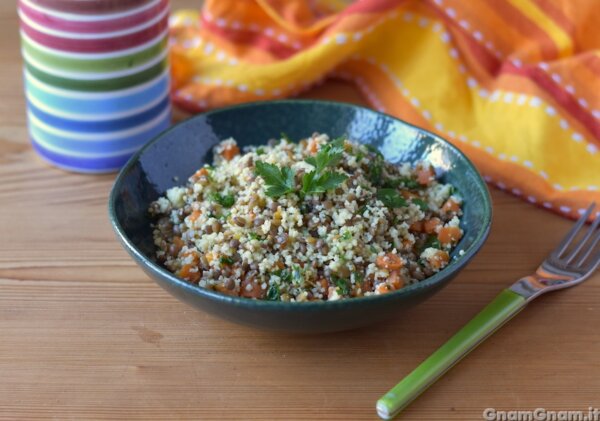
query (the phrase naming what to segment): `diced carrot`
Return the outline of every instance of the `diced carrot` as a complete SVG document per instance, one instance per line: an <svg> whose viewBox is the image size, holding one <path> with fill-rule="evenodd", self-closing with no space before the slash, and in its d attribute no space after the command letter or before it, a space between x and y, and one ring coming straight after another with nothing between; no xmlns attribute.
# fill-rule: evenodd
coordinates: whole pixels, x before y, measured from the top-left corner
<svg viewBox="0 0 600 421"><path fill-rule="evenodd" d="M434 179L434 174L435 176L433 169L430 165L422 165L421 167L417 169L417 180L419 184L424 185L429 185Z"/></svg>
<svg viewBox="0 0 600 421"><path fill-rule="evenodd" d="M441 209L442 211L446 213L453 212L457 213L460 209L460 205L456 201L451 198L449 198L443 205Z"/></svg>
<svg viewBox="0 0 600 421"><path fill-rule="evenodd" d="M449 244L453 244L458 242L462 236L462 233L459 227L451 226L448 227L444 227L439 230L438 235L438 239L442 245Z"/></svg>
<svg viewBox="0 0 600 421"><path fill-rule="evenodd" d="M233 145L229 145L225 146L221 154L227 160L231 160L237 155L240 153L240 149L237 145L231 144Z"/></svg>
<svg viewBox="0 0 600 421"><path fill-rule="evenodd" d="M409 231L418 233L423 232L424 228L424 221L419 220L412 223L409 227Z"/></svg>
<svg viewBox="0 0 600 421"><path fill-rule="evenodd" d="M402 198L409 199L418 198L419 196L419 195L413 192L407 190L403 190L400 194L404 197Z"/></svg>
<svg viewBox="0 0 600 421"><path fill-rule="evenodd" d="M395 270L400 269L403 265L402 259L396 254L392 253L388 253L383 256L378 256L376 260L376 265L380 268L391 270Z"/></svg>
<svg viewBox="0 0 600 421"><path fill-rule="evenodd" d="M199 255L197 251L193 250L188 250L182 254L182 259L184 259L191 256L193 264L196 265L199 263Z"/></svg>
<svg viewBox="0 0 600 421"><path fill-rule="evenodd" d="M248 298L255 298L259 299L264 297L267 291L262 289L260 284L253 278L247 278L242 281L240 287L240 296Z"/></svg>
<svg viewBox="0 0 600 421"><path fill-rule="evenodd" d="M189 219L191 222L195 222L201 215L203 213L199 210L195 210L191 213L193 214L190 214Z"/></svg>
<svg viewBox="0 0 600 421"><path fill-rule="evenodd" d="M441 224L441 222L439 218L435 217L428 220L424 221L423 226L423 231L426 233L430 234L435 233L437 229Z"/></svg>
<svg viewBox="0 0 600 421"><path fill-rule="evenodd" d="M221 284L216 284L215 286L214 284L214 289L219 292L229 295L238 296L239 292L234 289L228 289L225 285Z"/></svg>
<svg viewBox="0 0 600 421"><path fill-rule="evenodd" d="M362 283L361 288L361 289L363 293L368 292L372 292L373 290L374 274L371 274L365 278Z"/></svg>
<svg viewBox="0 0 600 421"><path fill-rule="evenodd" d="M319 145L316 140L311 138L308 143L308 144L307 148L309 153L314 155L315 154L317 153L319 149Z"/></svg>
<svg viewBox="0 0 600 421"><path fill-rule="evenodd" d="M207 168L204 167L200 169L194 174L195 175L193 176L198 178L203 176L207 176L209 173Z"/></svg>
<svg viewBox="0 0 600 421"><path fill-rule="evenodd" d="M179 273L179 276L184 279L188 281L193 283L197 283L200 279L201 275L201 271L198 267L191 264L185 264L181 269ZM194 268L198 269L196 271L192 271L193 267Z"/></svg>
<svg viewBox="0 0 600 421"><path fill-rule="evenodd" d="M405 250L411 250L415 242L408 238L406 238L402 240L402 245Z"/></svg>
<svg viewBox="0 0 600 421"><path fill-rule="evenodd" d="M323 290L327 291L329 285L327 280L325 278L321 278L318 282Z"/></svg>
<svg viewBox="0 0 600 421"><path fill-rule="evenodd" d="M376 286L375 291L376 293L383 294L390 292L389 286L384 282L382 282Z"/></svg>
<svg viewBox="0 0 600 421"><path fill-rule="evenodd" d="M397 290L403 287L404 285L404 281L401 276L399 272L400 271L395 270L390 272L390 276L388 280L388 284L390 285L393 290Z"/></svg>
<svg viewBox="0 0 600 421"><path fill-rule="evenodd" d="M449 259L449 255L446 251L440 250L438 250L435 254L428 259L428 261L430 265L433 269L440 269L446 265L448 263Z"/></svg>
<svg viewBox="0 0 600 421"><path fill-rule="evenodd" d="M174 251L176 255L182 249L185 244L182 239L178 236L174 236L176 237L173 237L173 245L175 249Z"/></svg>

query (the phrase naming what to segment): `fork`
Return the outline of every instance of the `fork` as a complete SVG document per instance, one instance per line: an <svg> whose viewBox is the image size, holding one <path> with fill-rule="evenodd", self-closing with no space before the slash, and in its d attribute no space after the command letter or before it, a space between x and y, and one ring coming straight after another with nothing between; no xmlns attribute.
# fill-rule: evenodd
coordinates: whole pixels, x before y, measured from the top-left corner
<svg viewBox="0 0 600 421"><path fill-rule="evenodd" d="M600 212L584 234L583 226L593 212L596 203L592 203L568 233L538 268L534 274L521 278L509 288L505 289L488 305L458 332L407 376L377 401L376 408L378 415L383 419L391 419L477 346L519 312L531 301L544 293L574 286L586 280L600 266L600 228ZM584 235L577 241L579 234Z"/></svg>

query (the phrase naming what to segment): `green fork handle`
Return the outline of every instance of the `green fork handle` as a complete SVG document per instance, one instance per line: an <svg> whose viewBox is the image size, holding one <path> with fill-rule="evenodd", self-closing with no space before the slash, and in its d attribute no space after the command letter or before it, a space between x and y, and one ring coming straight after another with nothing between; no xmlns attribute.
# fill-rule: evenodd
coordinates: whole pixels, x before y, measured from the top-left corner
<svg viewBox="0 0 600 421"><path fill-rule="evenodd" d="M526 306L526 299L520 295L506 288L489 304L458 332L399 383L378 400L376 407L379 416L384 419L391 419L478 345Z"/></svg>

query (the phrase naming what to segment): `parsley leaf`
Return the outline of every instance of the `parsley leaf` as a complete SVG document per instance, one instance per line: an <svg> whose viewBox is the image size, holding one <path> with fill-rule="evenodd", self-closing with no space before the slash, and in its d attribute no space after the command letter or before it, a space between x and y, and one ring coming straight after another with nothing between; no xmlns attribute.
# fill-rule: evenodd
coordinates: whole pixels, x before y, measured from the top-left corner
<svg viewBox="0 0 600 421"><path fill-rule="evenodd" d="M381 188L383 189L378 189L376 195L377 199L381 201L386 207L391 208L397 208L406 206L407 204L406 200L394 189L386 188Z"/></svg>
<svg viewBox="0 0 600 421"><path fill-rule="evenodd" d="M280 168L276 165L260 161L255 162L255 174L262 177L265 181L266 189L265 193L271 197L278 197L294 191L294 172L291 168L287 167Z"/></svg>
<svg viewBox="0 0 600 421"><path fill-rule="evenodd" d="M266 153L264 147L261 147L257 148L255 152L256 152L256 154L260 156L261 155L265 154Z"/></svg>
<svg viewBox="0 0 600 421"><path fill-rule="evenodd" d="M342 240L347 241L352 239L352 234L349 230L345 230L343 234L341 236Z"/></svg>
<svg viewBox="0 0 600 421"><path fill-rule="evenodd" d="M412 199L412 203L416 204L422 211L426 211L429 209L428 205L425 201L421 199L415 198L416 199Z"/></svg>
<svg viewBox="0 0 600 421"><path fill-rule="evenodd" d="M260 236L256 233L255 232L251 232L247 234L250 239L257 240L261 240Z"/></svg>
<svg viewBox="0 0 600 421"><path fill-rule="evenodd" d="M300 193L302 197L309 194L323 193L326 191L334 188L345 181L348 177L344 174L332 171L323 172L328 167L333 167L342 159L345 145L345 137L341 136L322 146L316 155L305 159L306 162L315 167L314 171L304 174L302 180L302 188Z"/></svg>
<svg viewBox="0 0 600 421"><path fill-rule="evenodd" d="M226 208L228 208L234 205L235 201L235 197L233 195L227 194L223 195L219 193L213 193L211 196L211 200L218 203L222 206Z"/></svg>
<svg viewBox="0 0 600 421"><path fill-rule="evenodd" d="M278 301L280 298L280 292L279 287L275 284L271 284L268 289L266 296L267 300L274 301Z"/></svg>
<svg viewBox="0 0 600 421"><path fill-rule="evenodd" d="M304 161L315 167L315 172L320 173L327 167L332 167L338 163L342 159L343 155L345 141L344 137L340 137L324 145L315 156L309 157Z"/></svg>
<svg viewBox="0 0 600 421"><path fill-rule="evenodd" d="M336 172L328 172L318 175L316 171L304 174L302 180L302 188L301 192L304 196L312 194L323 193L338 186L340 184L344 182L349 177L344 174Z"/></svg>

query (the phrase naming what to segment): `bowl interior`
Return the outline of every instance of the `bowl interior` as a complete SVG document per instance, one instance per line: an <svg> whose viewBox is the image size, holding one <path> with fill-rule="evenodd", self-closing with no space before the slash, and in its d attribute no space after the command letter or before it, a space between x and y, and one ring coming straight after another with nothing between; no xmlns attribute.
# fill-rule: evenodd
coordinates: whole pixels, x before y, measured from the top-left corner
<svg viewBox="0 0 600 421"><path fill-rule="evenodd" d="M430 161L443 181L454 185L465 201L461 225L466 233L453 253L452 263L441 272L426 280L388 295L393 295L409 289L431 285L458 271L481 247L489 230L491 215L490 197L485 184L469 160L455 147L433 134L392 117L361 107L336 102L291 100L247 104L213 111L193 117L175 126L152 141L136 154L123 169L116 181L111 194L109 209L114 228L129 252L172 282L183 284L155 262L154 247L147 207L170 187L183 184L202 164L211 160L211 148L222 140L233 136L241 146L263 144L271 138L278 138L283 131L292 139L300 139L309 136L314 132L326 133L333 137L347 134L352 140L373 145L379 149L388 161L394 163ZM216 296L216 293L195 286L199 294ZM242 298L222 296L223 300L253 301Z"/></svg>

